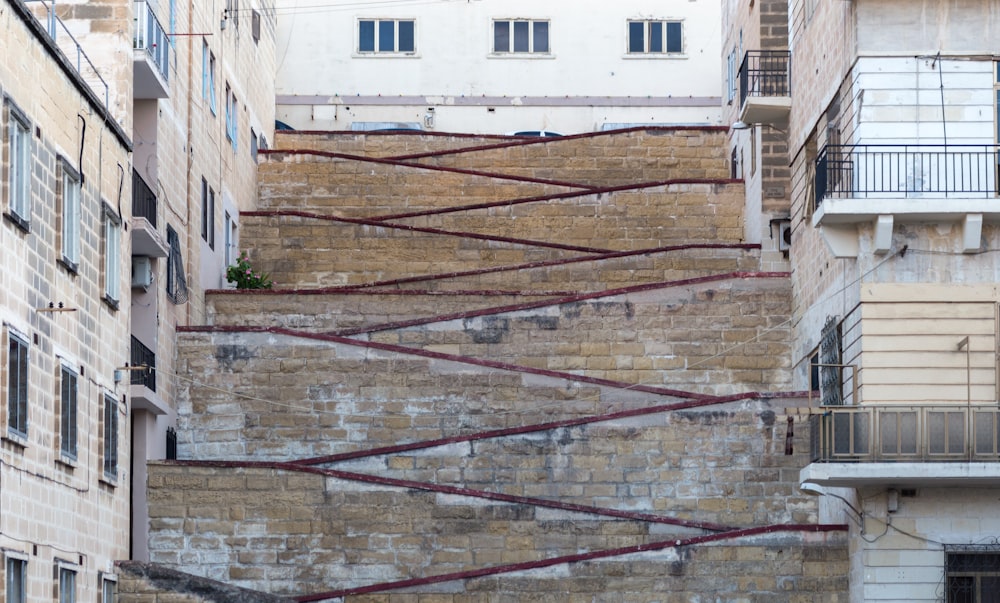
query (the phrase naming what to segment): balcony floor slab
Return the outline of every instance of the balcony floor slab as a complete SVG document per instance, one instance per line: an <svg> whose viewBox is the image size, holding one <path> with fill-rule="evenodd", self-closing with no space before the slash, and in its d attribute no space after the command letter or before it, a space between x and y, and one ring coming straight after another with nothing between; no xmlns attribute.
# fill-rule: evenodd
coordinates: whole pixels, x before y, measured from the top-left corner
<svg viewBox="0 0 1000 603"><path fill-rule="evenodd" d="M799 478L801 484L828 487L848 487L857 488L869 486L898 487L1000 486L1000 457L997 462L914 462L880 463L861 462L857 463L813 463L802 469Z"/></svg>

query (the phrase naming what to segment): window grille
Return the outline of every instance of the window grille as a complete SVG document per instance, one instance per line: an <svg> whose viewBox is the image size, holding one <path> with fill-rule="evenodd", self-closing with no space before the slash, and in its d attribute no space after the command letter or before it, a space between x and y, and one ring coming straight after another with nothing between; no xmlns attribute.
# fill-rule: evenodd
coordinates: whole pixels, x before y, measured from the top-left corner
<svg viewBox="0 0 1000 603"><path fill-rule="evenodd" d="M842 376L842 339L841 326L836 317L829 317L822 331L820 346L820 393L822 405L843 405Z"/></svg>
<svg viewBox="0 0 1000 603"><path fill-rule="evenodd" d="M184 269L179 238L176 232L172 228L168 226L167 234L169 248L169 252L167 266L167 279L166 292L169 299L175 304L182 304L187 302L189 296L184 273Z"/></svg>
<svg viewBox="0 0 1000 603"><path fill-rule="evenodd" d="M951 550L946 546L946 603L995 603L1000 601L1000 548L991 545L972 549L966 548Z"/></svg>

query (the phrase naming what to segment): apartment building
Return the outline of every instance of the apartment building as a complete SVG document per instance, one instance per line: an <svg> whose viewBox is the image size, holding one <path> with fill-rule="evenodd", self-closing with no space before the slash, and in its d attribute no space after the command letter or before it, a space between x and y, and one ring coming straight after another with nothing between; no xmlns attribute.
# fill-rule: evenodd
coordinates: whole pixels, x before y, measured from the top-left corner
<svg viewBox="0 0 1000 603"><path fill-rule="evenodd" d="M5 601L110 601L115 589L114 561L128 556L128 516L132 476L128 462L129 381L122 369L129 361L128 239L131 137L113 113L111 89L62 22L50 18L40 6L5 0L0 6L0 81L2 144L0 174L0 318L2 397L0 407L0 540Z"/></svg>
<svg viewBox="0 0 1000 603"><path fill-rule="evenodd" d="M265 2L113 1L57 4L46 1L5 0L0 9L4 34L0 38L3 145L0 304L3 327L3 416L0 533L7 601L92 601L113 595L114 560L146 557L145 462L172 456L176 420L175 327L202 321L204 290L226 287L225 270L239 251L239 212L256 203L256 152L273 138L274 9Z"/></svg>
<svg viewBox="0 0 1000 603"><path fill-rule="evenodd" d="M551 131L565 134L597 131L637 125L718 125L720 114L717 59L720 27L719 3L706 0L674 3L640 0L580 4L558 0L493 0L373 3L315 0L277 3L280 14L276 89L278 118L292 128L303 130L419 129L428 131L503 134L521 131Z"/></svg>
<svg viewBox="0 0 1000 603"><path fill-rule="evenodd" d="M725 117L733 120L733 155L747 182L748 203L768 203L766 133L773 131L787 141L788 247L793 272L794 356L798 387L820 393L808 422L812 432L812 462L801 471L801 490L821 497L821 521L843 521L851 526L850 600L986 601L997 595L1000 576L997 509L998 487L998 322L997 135L1000 15L994 3L979 1L941 3L916 0L827 2L792 0L786 4L787 46L762 34L781 24L768 22L769 3L758 2L759 22L747 16L746 2L729 5L724 58L743 55L730 95L740 101ZM783 50L785 67L764 60Z"/></svg>

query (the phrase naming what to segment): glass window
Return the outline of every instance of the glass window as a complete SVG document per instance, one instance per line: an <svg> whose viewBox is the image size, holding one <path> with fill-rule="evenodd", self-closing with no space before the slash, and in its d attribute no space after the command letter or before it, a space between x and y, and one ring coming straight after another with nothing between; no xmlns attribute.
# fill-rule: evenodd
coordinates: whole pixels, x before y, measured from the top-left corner
<svg viewBox="0 0 1000 603"><path fill-rule="evenodd" d="M21 437L27 437L28 425L28 369L29 363L28 346L26 341L8 330L8 341L7 378L8 404L7 408L8 418L8 432L12 433Z"/></svg>
<svg viewBox="0 0 1000 603"><path fill-rule="evenodd" d="M7 603L26 603L26 570L27 562L23 560L11 557L7 557L6 562L6 599Z"/></svg>
<svg viewBox="0 0 1000 603"><path fill-rule="evenodd" d="M79 265L80 259L81 197L81 182L78 174L68 164L64 163L62 171L63 175L62 182L62 206L61 210L62 256L63 261L71 270L76 271Z"/></svg>
<svg viewBox="0 0 1000 603"><path fill-rule="evenodd" d="M68 568L62 567L59 570L59 603L76 603L76 588L75 584L76 572Z"/></svg>
<svg viewBox="0 0 1000 603"><path fill-rule="evenodd" d="M214 241L215 193L213 189L209 186L206 179L202 177L202 187L201 191L202 197L202 226L201 235L204 241L206 241L211 249L214 249Z"/></svg>
<svg viewBox="0 0 1000 603"><path fill-rule="evenodd" d="M31 147L30 126L28 120L12 104L7 103L8 117L8 215L23 228L27 228L31 217L30 189L31 169Z"/></svg>
<svg viewBox="0 0 1000 603"><path fill-rule="evenodd" d="M216 60L213 53L209 52L209 73L208 77L209 93L208 91L210 109L213 115L217 115L216 82Z"/></svg>
<svg viewBox="0 0 1000 603"><path fill-rule="evenodd" d="M60 452L62 456L73 460L77 460L77 413L78 375L66 366L62 366L60 373Z"/></svg>
<svg viewBox="0 0 1000 603"><path fill-rule="evenodd" d="M1000 554L986 551L966 552L946 552L947 595L946 603L992 603L1000 601Z"/></svg>
<svg viewBox="0 0 1000 603"><path fill-rule="evenodd" d="M121 219L110 206L105 205L103 221L104 239L104 271L105 299L117 308L117 304L120 300L122 255L121 250Z"/></svg>
<svg viewBox="0 0 1000 603"><path fill-rule="evenodd" d="M116 582L105 577L102 581L101 603L116 603L117 586Z"/></svg>
<svg viewBox="0 0 1000 603"><path fill-rule="evenodd" d="M415 51L415 21L409 20L381 19L377 20L359 20L358 53L411 53Z"/></svg>
<svg viewBox="0 0 1000 603"><path fill-rule="evenodd" d="M653 20L649 21L628 21L628 52L635 54L677 54L683 52L682 33L682 24L678 21L666 21Z"/></svg>
<svg viewBox="0 0 1000 603"><path fill-rule="evenodd" d="M118 408L117 399L109 394L105 394L103 408L103 468L105 477L113 481L117 481L118 473Z"/></svg>
<svg viewBox="0 0 1000 603"><path fill-rule="evenodd" d="M493 22L493 53L549 53L549 21L513 20L498 20Z"/></svg>

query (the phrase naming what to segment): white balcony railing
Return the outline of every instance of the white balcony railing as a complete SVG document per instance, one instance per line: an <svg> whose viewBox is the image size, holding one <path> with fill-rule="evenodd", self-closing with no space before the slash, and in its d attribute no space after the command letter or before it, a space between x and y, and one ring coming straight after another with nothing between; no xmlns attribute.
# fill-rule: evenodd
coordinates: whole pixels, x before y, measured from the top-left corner
<svg viewBox="0 0 1000 603"><path fill-rule="evenodd" d="M821 462L1000 462L1000 429L1000 407L992 405L862 405L861 406L823 407L823 413L813 416L811 422L813 460Z"/></svg>
<svg viewBox="0 0 1000 603"><path fill-rule="evenodd" d="M144 0L138 0L134 2L135 16L135 24L133 46L135 50L145 50L149 58L156 67L165 82L169 82L169 52L170 46L168 37L156 17L150 5Z"/></svg>

